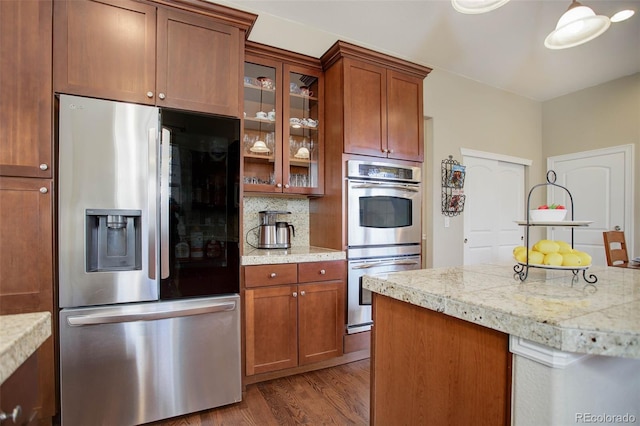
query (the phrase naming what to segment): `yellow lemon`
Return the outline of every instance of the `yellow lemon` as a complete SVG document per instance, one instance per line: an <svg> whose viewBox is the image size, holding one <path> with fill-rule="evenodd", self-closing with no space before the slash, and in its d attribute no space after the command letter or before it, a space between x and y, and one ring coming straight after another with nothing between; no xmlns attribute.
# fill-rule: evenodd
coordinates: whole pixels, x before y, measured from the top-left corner
<svg viewBox="0 0 640 426"><path fill-rule="evenodd" d="M544 259L544 254L534 250L530 249L528 252L528 257L529 255L528 262L530 264L542 264ZM514 256L518 262L523 263L527 263L527 250L519 250Z"/></svg>
<svg viewBox="0 0 640 426"><path fill-rule="evenodd" d="M535 250L531 250L529 253L529 264L543 264L544 258L544 254L540 252Z"/></svg>
<svg viewBox="0 0 640 426"><path fill-rule="evenodd" d="M567 253L562 255L563 259L562 266L581 266L581 260L579 256L574 253Z"/></svg>
<svg viewBox="0 0 640 426"><path fill-rule="evenodd" d="M533 249L544 254L559 252L560 247L556 242L549 240L540 240L534 245Z"/></svg>
<svg viewBox="0 0 640 426"><path fill-rule="evenodd" d="M560 254L571 253L572 249L571 245L566 242L562 241L555 241L559 246L559 251L558 251Z"/></svg>
<svg viewBox="0 0 640 426"><path fill-rule="evenodd" d="M545 255L543 262L544 265L557 266L561 266L563 262L563 257L564 256L559 253L550 253Z"/></svg>
<svg viewBox="0 0 640 426"><path fill-rule="evenodd" d="M513 255L515 256L520 252L524 252L526 251L526 247L522 246L516 246L513 250Z"/></svg>
<svg viewBox="0 0 640 426"><path fill-rule="evenodd" d="M576 255L580 258L581 262L581 266L587 266L591 265L592 259L592 258L588 253L580 251L575 251L574 254Z"/></svg>

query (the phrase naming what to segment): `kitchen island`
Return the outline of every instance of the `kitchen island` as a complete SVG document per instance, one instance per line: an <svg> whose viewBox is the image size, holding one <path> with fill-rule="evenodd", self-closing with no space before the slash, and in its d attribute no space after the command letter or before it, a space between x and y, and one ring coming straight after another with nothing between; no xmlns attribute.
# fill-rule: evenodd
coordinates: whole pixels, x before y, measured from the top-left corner
<svg viewBox="0 0 640 426"><path fill-rule="evenodd" d="M478 265L474 266L411 271L364 277L363 286L374 292L373 302L374 320L372 350L372 424L388 424L392 420L399 424L472 424L559 425L601 420L601 424L623 423L623 416L640 422L640 271L609 267L592 267L586 272L599 278L595 284L586 283L581 274L574 277L571 271L530 268L528 279L524 283L514 278L513 265Z"/></svg>

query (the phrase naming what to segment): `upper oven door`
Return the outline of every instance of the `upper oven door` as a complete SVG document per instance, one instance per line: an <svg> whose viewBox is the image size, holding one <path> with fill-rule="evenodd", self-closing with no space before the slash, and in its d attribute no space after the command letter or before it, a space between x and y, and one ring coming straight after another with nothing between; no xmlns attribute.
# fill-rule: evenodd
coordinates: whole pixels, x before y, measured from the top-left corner
<svg viewBox="0 0 640 426"><path fill-rule="evenodd" d="M420 185L391 182L358 180L350 179L348 183L348 247L380 245L420 243L421 235L420 217L421 205L421 192Z"/></svg>

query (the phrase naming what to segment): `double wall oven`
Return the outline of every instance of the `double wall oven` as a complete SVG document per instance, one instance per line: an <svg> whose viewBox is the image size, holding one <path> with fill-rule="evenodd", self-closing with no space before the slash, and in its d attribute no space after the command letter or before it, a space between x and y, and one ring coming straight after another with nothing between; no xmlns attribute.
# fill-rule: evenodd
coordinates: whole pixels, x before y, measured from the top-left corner
<svg viewBox="0 0 640 426"><path fill-rule="evenodd" d="M371 307L371 293L362 287L362 276L370 274L384 273L421 268L421 208L422 200L420 168L389 163L348 160L347 165L347 217L348 245L347 249L348 269L348 306L347 329L348 334L370 330L372 324Z"/></svg>

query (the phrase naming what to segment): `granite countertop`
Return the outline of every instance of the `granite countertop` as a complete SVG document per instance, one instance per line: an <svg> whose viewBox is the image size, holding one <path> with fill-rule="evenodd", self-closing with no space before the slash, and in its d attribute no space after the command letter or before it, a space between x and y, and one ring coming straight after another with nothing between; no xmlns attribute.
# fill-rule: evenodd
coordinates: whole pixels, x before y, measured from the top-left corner
<svg viewBox="0 0 640 426"><path fill-rule="evenodd" d="M318 247L309 246L299 247L294 246L289 249L259 249L250 247L244 249L244 254L241 258L241 265L245 266L250 265L274 264L287 263L297 263L321 261L346 260L346 252Z"/></svg>
<svg viewBox="0 0 640 426"><path fill-rule="evenodd" d="M51 334L51 316L50 312L38 312L34 313L30 313L0 316L0 384L4 382L22 363L28 359Z"/></svg>
<svg viewBox="0 0 640 426"><path fill-rule="evenodd" d="M591 267L586 272L597 277L598 281L593 285L587 284L581 273L574 279L571 271L530 268L528 278L523 282L514 278L513 265L476 265L470 266L418 270L365 276L362 285L371 291L509 334L536 342L562 351L623 357L640 359L640 270L611 267Z"/></svg>

